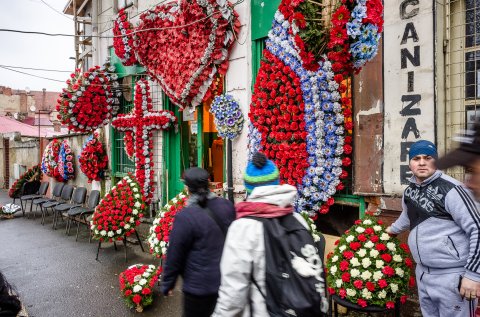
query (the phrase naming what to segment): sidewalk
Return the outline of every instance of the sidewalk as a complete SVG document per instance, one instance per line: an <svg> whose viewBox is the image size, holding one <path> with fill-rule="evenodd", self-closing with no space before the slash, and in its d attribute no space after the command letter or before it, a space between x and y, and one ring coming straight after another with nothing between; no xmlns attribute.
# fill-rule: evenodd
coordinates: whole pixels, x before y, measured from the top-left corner
<svg viewBox="0 0 480 317"><path fill-rule="evenodd" d="M22 212L17 212L14 219L0 219L0 269L9 281L17 290L30 316L42 317L87 316L103 317L116 316L139 316L139 314L129 310L124 303L119 290L118 274L129 266L138 263L159 265L159 261L154 259L148 252L142 253L139 245L127 244L128 263L125 263L123 243L117 243L118 251L115 251L112 243L105 243L100 251L99 262L95 260L97 241L88 242L88 229L81 225L78 242L75 242L75 230L71 231L70 236L65 236L65 225L61 221L57 230L52 230L52 216L47 217L46 223L42 227L38 213L36 219L22 217ZM154 304L146 309L140 316L174 317L181 316L181 305L182 297L178 284L173 296L166 298L160 295L158 287L155 292ZM5 190L0 190L0 205L12 202Z"/></svg>

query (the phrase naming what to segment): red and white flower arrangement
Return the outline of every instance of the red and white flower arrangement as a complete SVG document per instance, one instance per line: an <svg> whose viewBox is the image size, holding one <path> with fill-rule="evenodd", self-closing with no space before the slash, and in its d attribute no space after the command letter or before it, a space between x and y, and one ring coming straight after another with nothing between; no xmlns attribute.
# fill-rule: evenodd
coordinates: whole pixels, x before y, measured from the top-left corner
<svg viewBox="0 0 480 317"><path fill-rule="evenodd" d="M19 179L15 180L15 181L10 188L8 193L9 197L13 198L18 196L24 183L33 181L37 181L41 180L42 176L42 173L40 165L36 165L29 169L24 173L21 175Z"/></svg>
<svg viewBox="0 0 480 317"><path fill-rule="evenodd" d="M141 187L141 192L145 198L147 205L153 197L154 189L153 179L154 173L153 168L154 164L153 159L153 130L166 130L177 126L177 119L173 112L165 110L157 111L153 111L153 107L149 92L150 88L146 79L141 79L136 83L135 90L134 109L128 114L120 114L112 121L112 125L118 130L127 133L125 138L127 154L130 156L135 148L134 162L135 160L135 176ZM134 140L134 144L130 141Z"/></svg>
<svg viewBox="0 0 480 317"><path fill-rule="evenodd" d="M254 88L250 110L249 151L262 151L280 167L281 182L297 186L299 194L294 206L298 212L306 211L313 217L318 213L327 213L334 202L333 194L344 188L342 180L348 177L347 169L351 164L352 141L353 123L350 97L341 94L346 92L345 80L354 68L358 70L376 54L383 22L381 1L377 0L344 0L326 4L321 1L283 0L275 14L271 30L268 35L262 61ZM360 30L360 34L352 33L354 26Z"/></svg>
<svg viewBox="0 0 480 317"><path fill-rule="evenodd" d="M121 240L135 233L135 229L140 223L140 219L143 217L147 207L144 201L140 186L133 176L127 175L114 186L106 196L102 199L100 203L96 208L91 221L91 229L94 238L101 241L107 241L111 242L115 240Z"/></svg>
<svg viewBox="0 0 480 317"><path fill-rule="evenodd" d="M172 102L183 108L200 104L215 78L217 73L225 74L228 68L228 56L240 27L238 15L229 1L205 0L180 0L159 5L139 16L141 21L135 30L134 40L135 52L140 63L145 66L150 76L159 83Z"/></svg>
<svg viewBox="0 0 480 317"><path fill-rule="evenodd" d="M103 179L105 170L108 168L108 156L104 144L100 141L98 132L96 132L87 139L81 153L79 157L80 170L87 176L89 184L94 180L99 181Z"/></svg>
<svg viewBox="0 0 480 317"><path fill-rule="evenodd" d="M153 301L153 291L155 284L158 280L161 272L161 267L158 268L153 265L134 264L124 271L120 273L119 278L120 289L126 305L130 308L135 308L137 312L142 312L145 307L151 305Z"/></svg>
<svg viewBox="0 0 480 317"><path fill-rule="evenodd" d="M57 139L53 139L47 146L44 151L42 159L42 163L41 167L44 174L48 176L53 178L59 182L64 182L75 177L73 161L74 157L73 153L67 140L65 139L61 141Z"/></svg>
<svg viewBox="0 0 480 317"><path fill-rule="evenodd" d="M391 309L395 307L395 302L399 299L401 303L405 303L409 289L415 285L415 279L412 272L413 264L408 246L400 243L398 239L386 233L382 221L371 215L367 215L362 219L357 221L336 243L336 247L327 257L327 284L329 293L337 295L342 298L362 307L371 306L385 307Z"/></svg>
<svg viewBox="0 0 480 317"><path fill-rule="evenodd" d="M115 67L108 62L101 67L97 66L90 68L87 72L83 73L78 68L70 75L70 79L66 81L68 87L64 88L57 101L56 109L59 113L58 118L62 123L68 126L69 130L80 132L90 132L107 124L110 120L113 114L118 110L119 102L118 98L121 94L115 71Z"/></svg>
<svg viewBox="0 0 480 317"><path fill-rule="evenodd" d="M133 44L133 28L132 24L128 21L127 14L125 9L120 9L117 16L114 22L113 31L114 37L113 42L113 46L116 54L120 59L123 65L128 66L134 65L137 61L135 56Z"/></svg>
<svg viewBox="0 0 480 317"><path fill-rule="evenodd" d="M150 247L150 252L157 258L165 258L169 242L169 236L173 226L174 217L186 204L188 196L186 191L182 191L165 205L159 212L157 216L156 216L150 229L150 234L148 240Z"/></svg>

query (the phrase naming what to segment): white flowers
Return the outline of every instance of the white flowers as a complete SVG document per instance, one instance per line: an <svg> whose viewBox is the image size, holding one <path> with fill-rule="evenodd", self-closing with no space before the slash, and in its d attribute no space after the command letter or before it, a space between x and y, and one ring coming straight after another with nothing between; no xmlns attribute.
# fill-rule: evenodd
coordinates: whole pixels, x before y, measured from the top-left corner
<svg viewBox="0 0 480 317"><path fill-rule="evenodd" d="M345 245L341 245L339 248L339 251L342 252L346 249L346 246Z"/></svg>
<svg viewBox="0 0 480 317"><path fill-rule="evenodd" d="M355 239L353 235L350 235L346 237L346 242L350 243L351 242Z"/></svg>
<svg viewBox="0 0 480 317"><path fill-rule="evenodd" d="M386 297L387 294L385 290L381 290L378 294L378 297L381 299L387 298Z"/></svg>
<svg viewBox="0 0 480 317"><path fill-rule="evenodd" d="M330 269L330 273L333 275L335 275L337 271L337 266L331 266Z"/></svg>
<svg viewBox="0 0 480 317"><path fill-rule="evenodd" d="M398 262L402 262L402 257L400 255L396 254L393 256L393 261Z"/></svg>
<svg viewBox="0 0 480 317"><path fill-rule="evenodd" d="M392 283L391 282L390 287L393 293L396 293L398 290L398 285L394 283Z"/></svg>
<svg viewBox="0 0 480 317"><path fill-rule="evenodd" d="M353 269L350 271L351 277L353 277L354 278L359 276L360 275L360 271L357 269Z"/></svg>
<svg viewBox="0 0 480 317"><path fill-rule="evenodd" d="M365 228L358 226L360 227L358 227L354 230L359 233L363 233L365 230Z"/></svg>
<svg viewBox="0 0 480 317"><path fill-rule="evenodd" d="M352 297L356 295L356 291L353 289L348 288L346 291L347 295Z"/></svg>
<svg viewBox="0 0 480 317"><path fill-rule="evenodd" d="M336 255L332 257L331 261L333 262L337 262L338 260L338 256Z"/></svg>
<svg viewBox="0 0 480 317"><path fill-rule="evenodd" d="M381 271L375 271L373 274L373 279L376 281L380 280L381 278L382 280L383 274Z"/></svg>
<svg viewBox="0 0 480 317"><path fill-rule="evenodd" d="M384 267L384 261L380 260L376 260L375 265L377 269L380 269Z"/></svg>
<svg viewBox="0 0 480 317"><path fill-rule="evenodd" d="M391 240L390 239L390 238L389 234L385 233L382 233L380 237L380 240L385 241Z"/></svg>
<svg viewBox="0 0 480 317"><path fill-rule="evenodd" d="M360 266L361 265L359 261L355 256L354 259L353 257L350 261L350 264L354 267Z"/></svg>
<svg viewBox="0 0 480 317"><path fill-rule="evenodd" d="M387 248L391 251L395 251L396 250L396 246L395 243L391 242L389 242L386 244Z"/></svg>
<svg viewBox="0 0 480 317"><path fill-rule="evenodd" d="M363 259L362 260L362 265L364 269L365 267L365 269L369 267L371 264L372 263L370 259L369 258L365 258Z"/></svg>
<svg viewBox="0 0 480 317"><path fill-rule="evenodd" d="M361 257L365 257L365 256L367 252L366 250L362 248L363 249L361 249L356 253Z"/></svg>
<svg viewBox="0 0 480 317"><path fill-rule="evenodd" d="M133 292L135 293L139 293L142 289L142 286L141 286L137 284L137 286L136 284L133 288Z"/></svg>
<svg viewBox="0 0 480 317"><path fill-rule="evenodd" d="M395 268L395 271L398 276L403 277L404 275L404 270L400 268Z"/></svg>
<svg viewBox="0 0 480 317"><path fill-rule="evenodd" d="M343 283L342 279L337 279L335 282L337 288L340 288L341 287Z"/></svg>
<svg viewBox="0 0 480 317"><path fill-rule="evenodd" d="M375 246L373 242L369 240L370 241L367 241L364 245L364 247L370 249L374 247Z"/></svg>
<svg viewBox="0 0 480 317"><path fill-rule="evenodd" d="M374 258L375 258L379 255L379 251L374 249L370 251L370 256Z"/></svg>
<svg viewBox="0 0 480 317"><path fill-rule="evenodd" d="M372 273L369 271L365 271L361 273L361 278L364 280L368 280L372 277Z"/></svg>
<svg viewBox="0 0 480 317"><path fill-rule="evenodd" d="M376 232L380 231L381 230L382 230L381 226L377 225L375 225L374 227L373 225L373 230Z"/></svg>
<svg viewBox="0 0 480 317"><path fill-rule="evenodd" d="M372 297L372 293L366 288L365 287L362 291L362 297L367 300L371 299Z"/></svg>
<svg viewBox="0 0 480 317"><path fill-rule="evenodd" d="M373 222L369 219L367 219L363 221L363 224L366 225L371 225L372 223Z"/></svg>

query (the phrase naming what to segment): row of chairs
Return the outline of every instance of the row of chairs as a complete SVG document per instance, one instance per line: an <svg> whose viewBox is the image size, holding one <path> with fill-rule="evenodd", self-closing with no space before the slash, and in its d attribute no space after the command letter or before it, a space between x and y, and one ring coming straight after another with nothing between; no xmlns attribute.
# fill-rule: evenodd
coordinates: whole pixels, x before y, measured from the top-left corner
<svg viewBox="0 0 480 317"><path fill-rule="evenodd" d="M53 214L53 219L52 226L54 230L57 228L58 221L66 219L66 233L68 236L73 222L77 223L76 242L78 239L80 224L85 224L90 228L88 219L93 213L100 200L100 192L97 190L92 190L87 198L87 190L84 186L75 188L71 185L67 185L63 183L57 183L54 187L50 198L46 196L47 191L49 186L49 182L42 182L39 187L37 193L33 194L25 195L20 196L20 203L24 216L29 202L30 204L30 213L35 218L36 213L40 207L42 221L41 222L44 226L46 217L50 209ZM35 204L35 211L32 210Z"/></svg>

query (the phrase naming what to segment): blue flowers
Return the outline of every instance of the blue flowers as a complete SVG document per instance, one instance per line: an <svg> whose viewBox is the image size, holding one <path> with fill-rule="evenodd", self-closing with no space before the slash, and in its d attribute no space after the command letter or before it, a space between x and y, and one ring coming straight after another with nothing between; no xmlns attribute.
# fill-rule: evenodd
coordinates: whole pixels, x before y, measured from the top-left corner
<svg viewBox="0 0 480 317"><path fill-rule="evenodd" d="M238 136L242 132L243 126L244 121L243 116L238 103L234 99L231 95L219 95L221 96L216 96L209 110L215 117L214 122L218 131L218 135L223 138L231 139L231 140Z"/></svg>

